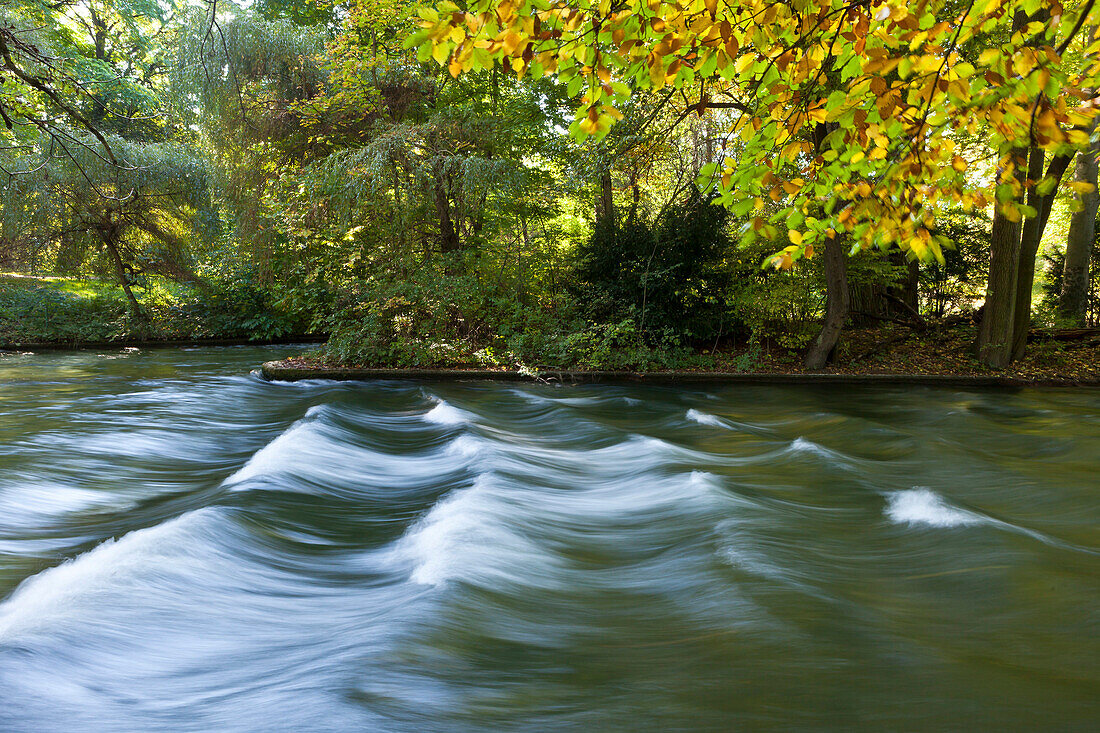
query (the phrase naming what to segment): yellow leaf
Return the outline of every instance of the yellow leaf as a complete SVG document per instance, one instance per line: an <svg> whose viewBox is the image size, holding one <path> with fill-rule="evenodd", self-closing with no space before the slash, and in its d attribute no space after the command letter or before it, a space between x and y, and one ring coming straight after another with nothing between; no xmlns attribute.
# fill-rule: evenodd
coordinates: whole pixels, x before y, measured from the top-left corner
<svg viewBox="0 0 1100 733"><path fill-rule="evenodd" d="M1000 49L987 49L980 54L979 59L979 64L982 66L989 66L1002 55Z"/></svg>
<svg viewBox="0 0 1100 733"><path fill-rule="evenodd" d="M807 116L810 120L816 123L824 123L827 119L827 114L825 108L822 106L808 111Z"/></svg>
<svg viewBox="0 0 1100 733"><path fill-rule="evenodd" d="M519 34L513 31L508 33L502 41L502 47L507 55L512 55L522 40Z"/></svg>
<svg viewBox="0 0 1100 733"><path fill-rule="evenodd" d="M802 233L796 230L788 230L788 238L794 245L799 246L803 243L803 237Z"/></svg>

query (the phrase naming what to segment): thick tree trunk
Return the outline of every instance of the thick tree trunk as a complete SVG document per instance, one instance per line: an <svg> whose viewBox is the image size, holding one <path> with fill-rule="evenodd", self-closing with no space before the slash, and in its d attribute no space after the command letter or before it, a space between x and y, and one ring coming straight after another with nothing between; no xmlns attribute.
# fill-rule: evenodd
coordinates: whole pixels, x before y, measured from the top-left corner
<svg viewBox="0 0 1100 733"><path fill-rule="evenodd" d="M919 260L913 259L906 263L907 270L904 278L900 279L896 285L891 289L893 294L910 309L911 313L919 313L919 282L920 264Z"/></svg>
<svg viewBox="0 0 1100 733"><path fill-rule="evenodd" d="M858 327L869 326L879 323L885 316L887 309L884 302L884 290L880 283L874 282L864 282L854 286L849 280L849 309L852 323Z"/></svg>
<svg viewBox="0 0 1100 733"><path fill-rule="evenodd" d="M822 329L805 354L804 365L809 369L820 369L825 366L836 346L849 311L849 291L847 277L847 254L840 238L834 235L826 239L824 250L824 263L827 293L826 314Z"/></svg>
<svg viewBox="0 0 1100 733"><path fill-rule="evenodd" d="M1022 328L1024 343L1030 323L1031 288L1034 280L1034 263L1039 243L1040 215L1026 217L1022 223L1020 251L1017 260L1017 270L1014 301L1012 311L1012 345L1008 361L1016 360L1023 349L1023 343L1019 341L1019 334ZM1035 182L1042 178L1045 159L1045 152L1041 148L1033 147L1029 150L1027 180ZM1034 183L1027 190L1027 206L1038 209L1037 195Z"/></svg>
<svg viewBox="0 0 1100 733"><path fill-rule="evenodd" d="M977 358L987 365L996 368L1004 368L1011 362L1014 344L1015 313L1020 265L1022 226L1020 221L1011 221L1002 214L999 204L995 213L990 239L990 263L983 314L975 346ZM1029 148L1022 146L1013 149L1009 156L1019 191L1024 191L1029 162L1028 157ZM1029 22L1028 14L1020 8L1013 16L1013 32L1023 31ZM1022 195L1012 203L1018 205L1025 202ZM1040 158L1038 175L1042 175ZM1038 160L1033 155L1032 164Z"/></svg>
<svg viewBox="0 0 1100 733"><path fill-rule="evenodd" d="M1002 369L1011 361L1014 319L1014 312L1021 240L1021 222L1011 221L999 211L995 212L990 239L990 263L984 310L976 343L977 358L989 366ZM1018 148L1013 151L1012 158L1015 165L1014 174L1022 188L1026 172L1026 149Z"/></svg>
<svg viewBox="0 0 1100 733"><path fill-rule="evenodd" d="M849 312L850 304L850 295L847 274L847 251L842 241L835 233L825 239L823 256L826 282L826 312L822 329L806 351L803 362L808 369L822 369L833 354ZM827 135L837 128L837 123L818 123L813 130L814 148L819 152L823 149ZM836 205L837 210L843 209L848 203L840 200Z"/></svg>
<svg viewBox="0 0 1100 733"><path fill-rule="evenodd" d="M1100 146L1094 145L1091 150L1078 153L1075 175L1077 181L1092 184L1093 190L1080 196L1082 209L1073 214L1066 244L1062 284L1058 305L1058 313L1073 325L1085 326L1089 276L1089 265L1094 242L1097 214L1100 209L1100 194L1096 189L1098 178L1097 156L1100 152Z"/></svg>
<svg viewBox="0 0 1100 733"><path fill-rule="evenodd" d="M434 199L440 230L440 248L443 253L447 253L459 250L462 245L451 214L451 208L441 172L436 181L434 188Z"/></svg>
<svg viewBox="0 0 1100 733"><path fill-rule="evenodd" d="M599 180L600 188L595 205L596 222L601 222L607 220L614 226L615 222L615 215L613 199L613 184L610 171L605 171L600 174Z"/></svg>
<svg viewBox="0 0 1100 733"><path fill-rule="evenodd" d="M1028 192L1028 205L1036 210L1036 216L1028 218L1024 223L1022 231L1014 311L1012 360L1022 358L1026 346L1031 320L1032 289L1034 281L1036 255L1050 214L1056 190L1073 156L1069 155L1056 155L1051 161L1045 176L1055 180L1054 188L1047 194L1040 196L1033 185ZM1029 165L1028 178L1036 182L1043 177L1044 152L1040 149L1032 148Z"/></svg>

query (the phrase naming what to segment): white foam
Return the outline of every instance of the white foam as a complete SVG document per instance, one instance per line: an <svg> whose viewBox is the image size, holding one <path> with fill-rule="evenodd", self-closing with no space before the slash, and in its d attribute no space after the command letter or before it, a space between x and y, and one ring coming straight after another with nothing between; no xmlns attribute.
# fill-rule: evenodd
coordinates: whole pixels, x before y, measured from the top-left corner
<svg viewBox="0 0 1100 733"><path fill-rule="evenodd" d="M411 576L413 582L428 585L440 585L452 576L455 569L458 545L466 543L473 544L484 531L482 526L484 502L483 492L477 484L471 488L460 491L438 503L405 538L404 547L412 556L416 564Z"/></svg>
<svg viewBox="0 0 1100 733"><path fill-rule="evenodd" d="M0 525L14 517L43 519L83 511L110 504L111 497L102 492L74 487L44 484L21 484L0 490Z"/></svg>
<svg viewBox="0 0 1100 733"><path fill-rule="evenodd" d="M753 547L750 537L739 531L730 531L724 539L725 546L716 551L719 557L729 565L756 576L772 579L786 580L786 575L780 567L768 561L766 557L762 551Z"/></svg>
<svg viewBox="0 0 1100 733"><path fill-rule="evenodd" d="M187 538L178 536L186 525L212 513L214 509L204 508L189 513L155 526L131 532L118 539L108 539L87 552L25 580L0 607L0 639L10 638L56 620L60 617L75 610L80 600L99 593L107 592L132 578L138 571L152 571L169 564L175 568L187 563Z"/></svg>
<svg viewBox="0 0 1100 733"><path fill-rule="evenodd" d="M484 441L473 436L464 434L459 436L450 443L447 448L448 453L466 458L470 458L482 453L486 446Z"/></svg>
<svg viewBox="0 0 1100 733"><path fill-rule="evenodd" d="M798 452L806 452L824 456L832 454L829 450L809 440L802 437L797 437L790 445L790 450Z"/></svg>
<svg viewBox="0 0 1100 733"><path fill-rule="evenodd" d="M540 571L534 566L549 559L532 542L509 530L502 520L509 509L493 489L488 475L480 475L470 488L457 491L436 504L426 516L414 525L398 543L398 551L414 563L410 579L421 585L440 586L460 577L492 576L496 578L518 580L524 574ZM512 561L517 557L525 558L521 565Z"/></svg>
<svg viewBox="0 0 1100 733"><path fill-rule="evenodd" d="M294 446L310 440L312 429L309 422L298 422L258 451L237 471L224 481L226 486L238 484L259 476L276 472L286 466L294 463L292 453Z"/></svg>
<svg viewBox="0 0 1100 733"><path fill-rule="evenodd" d="M424 415L424 419L432 423L443 425L460 425L469 422L467 415L462 411L452 406L443 400L439 400L435 407L430 410Z"/></svg>
<svg viewBox="0 0 1100 733"><path fill-rule="evenodd" d="M689 409L686 416L688 419L703 425L728 428L728 425L720 418L714 415L708 414L695 409Z"/></svg>
<svg viewBox="0 0 1100 733"><path fill-rule="evenodd" d="M888 497L885 513L892 521L912 525L921 524L936 527L952 527L973 525L987 521L983 517L968 511L952 506L938 494L925 487L917 487L913 489L895 492Z"/></svg>

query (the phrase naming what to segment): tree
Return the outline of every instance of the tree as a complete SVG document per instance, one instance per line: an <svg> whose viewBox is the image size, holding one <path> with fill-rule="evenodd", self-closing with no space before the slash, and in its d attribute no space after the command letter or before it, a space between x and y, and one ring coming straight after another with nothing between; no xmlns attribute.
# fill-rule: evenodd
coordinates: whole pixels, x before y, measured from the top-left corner
<svg viewBox="0 0 1100 733"><path fill-rule="evenodd" d="M19 236L49 246L101 250L138 319L143 313L131 286L136 275L151 271L180 281L200 282L188 263L198 211L209 210L205 167L186 145L167 141L174 132L157 96L158 80L165 68L164 48L157 42L165 32L170 4L147 0L89 0L85 2L26 0L13 9L5 7L0 22L0 113L7 128L3 162L8 181L3 190L5 215L17 211L23 228Z"/></svg>
<svg viewBox="0 0 1100 733"><path fill-rule="evenodd" d="M742 113L730 130L744 141L740 154L704 169L735 214L753 211L765 197L784 204L769 220L758 216L746 236L774 238L781 223L792 232L791 245L767 261L784 269L819 246L846 236L851 249L897 246L916 259L943 258L935 221L942 207L981 208L994 201L1009 226L1029 215L1040 226L1046 217L1025 199L1046 196L1061 176L1027 178L1026 150L1049 152L1059 161L1088 144L1088 127L1095 110L1083 101L1097 82L1096 43L1083 48L1083 64L1066 63L1066 52L1086 22L1097 15L1093 0L1067 7L1057 2L1044 6L1045 20L1039 20L1040 0L933 3L742 0L615 1L475 0L463 10L448 2L421 11L422 28L409 39L424 59L433 58L457 75L503 60L519 74L556 75L582 95L571 130L578 136L604 136L621 113L616 109L639 88L697 89L699 111L721 104ZM1020 263L1018 247L996 245L1007 258L1005 287L998 286L984 340L1012 354ZM954 136L987 125L1000 172L995 181L983 180L960 152ZM969 45L987 43L992 37L999 40L970 61L962 51ZM812 133L824 122L837 125L817 146ZM995 242L1021 240L1011 225L996 233Z"/></svg>
<svg viewBox="0 0 1100 733"><path fill-rule="evenodd" d="M25 201L34 202L27 220L38 241L73 241L83 247L102 251L136 318L144 321L144 314L131 285L144 273L155 273L180 282L203 285L190 264L192 258L189 245L203 225L200 213L210 211L205 167L186 146L172 143L142 143L111 136L105 138L115 156L115 163L105 159L89 142L74 133L70 137L85 144L63 153L55 138L39 141L40 159L34 166L33 186L20 191Z"/></svg>
<svg viewBox="0 0 1100 733"><path fill-rule="evenodd" d="M1097 215L1100 204L1100 195L1097 191L1098 173L1097 157L1100 153L1100 147L1094 145L1091 149L1078 154L1075 173L1075 187L1079 189L1080 209L1073 213L1066 243L1064 267L1062 274L1062 287L1058 301L1058 313L1068 321L1079 326L1085 325L1089 285L1089 267L1095 238Z"/></svg>

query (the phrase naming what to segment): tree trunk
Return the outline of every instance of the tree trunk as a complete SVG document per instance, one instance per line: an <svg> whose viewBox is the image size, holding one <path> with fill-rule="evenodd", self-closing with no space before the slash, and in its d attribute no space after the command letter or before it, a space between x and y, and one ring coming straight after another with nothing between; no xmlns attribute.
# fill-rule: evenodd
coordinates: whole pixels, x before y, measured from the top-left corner
<svg viewBox="0 0 1100 733"><path fill-rule="evenodd" d="M920 264L919 260L913 259L905 262L903 258L898 258L902 260L895 263L906 266L906 272L904 277L899 279L888 291L908 307L910 313L919 313L919 282ZM904 256L904 253L898 252L894 254Z"/></svg>
<svg viewBox="0 0 1100 733"><path fill-rule="evenodd" d="M850 298L847 274L847 253L842 241L835 233L825 239L823 256L826 284L826 314L821 330L808 349L803 359L806 369L822 369L833 354L849 312ZM815 149L819 152L823 149L828 133L837 128L837 123L819 123L814 127L813 136ZM840 200L836 205L837 210L843 209L848 203Z"/></svg>
<svg viewBox="0 0 1100 733"><path fill-rule="evenodd" d="M1100 206L1100 195L1097 191L1098 175L1097 156L1100 152L1100 146L1094 145L1091 149L1078 154L1075 175L1076 180L1093 186L1092 191L1080 195L1082 209L1073 214L1067 239L1061 292L1058 303L1058 313L1069 322L1077 326L1085 326L1089 278L1089 265L1095 237L1095 228L1098 210Z"/></svg>
<svg viewBox="0 0 1100 733"><path fill-rule="evenodd" d="M856 285L849 282L849 305L852 324L858 327L870 326L881 322L887 309L884 304L883 289L879 282L863 282Z"/></svg>
<svg viewBox="0 0 1100 733"><path fill-rule="evenodd" d="M610 171L604 171L600 176L600 192L596 204L596 218L597 222L606 220L610 222L613 227L615 224L615 214L613 200L613 186Z"/></svg>
<svg viewBox="0 0 1100 733"><path fill-rule="evenodd" d="M640 187L638 183L639 172L636 168L631 174L630 185L632 196L631 204L627 218L627 222L632 226L635 222L637 213L640 202Z"/></svg>
<svg viewBox="0 0 1100 733"><path fill-rule="evenodd" d="M125 269L113 232L101 232L101 238L104 243L114 265L116 276L130 304L132 313L136 319L146 323L147 319L141 308L131 288L125 273Z"/></svg>
<svg viewBox="0 0 1100 733"><path fill-rule="evenodd" d="M462 245L451 215L451 209L443 179L443 173L440 172L435 183L434 200L440 228L440 248L443 253L447 253L459 250Z"/></svg>
<svg viewBox="0 0 1100 733"><path fill-rule="evenodd" d="M834 235L826 238L824 250L824 262L827 294L825 319L821 331L807 351L804 358L804 365L809 369L822 369L833 353L849 311L849 291L847 277L847 256L844 245L838 236Z"/></svg>
<svg viewBox="0 0 1100 733"><path fill-rule="evenodd" d="M1034 184L1028 191L1028 205L1037 210L1036 216L1027 218L1023 225L1015 297L1012 360L1022 358L1026 346L1031 320L1032 289L1034 281L1036 255L1048 220L1057 188L1073 156L1069 155L1056 155L1051 161L1045 176L1055 180L1054 188L1046 195L1039 195ZM1043 177L1042 169L1045 155L1041 149L1033 147L1029 164L1028 178L1036 183Z"/></svg>
<svg viewBox="0 0 1100 733"><path fill-rule="evenodd" d="M997 368L1004 368L1011 361L1015 303L1021 241L1021 223L1010 221L999 209L995 212L990 239L990 263L984 308L976 344L977 357L986 365ZM1011 158L1015 166L1014 174L1022 188L1026 170L1026 149L1018 148L1013 151Z"/></svg>
<svg viewBox="0 0 1100 733"><path fill-rule="evenodd" d="M1012 361L1014 344L1015 314L1020 265L1022 226L1020 221L1011 221L1001 212L999 204L995 213L990 239L990 263L983 314L975 346L977 358L987 365L996 368L1004 368ZM1018 189L1024 191L1029 163L1027 145L1013 148L1009 156ZM1029 15L1020 8L1013 16L1012 31L1022 33L1029 21ZM1032 163L1038 162L1040 176L1042 161L1032 156ZM1012 203L1019 205L1025 201L1022 195Z"/></svg>

